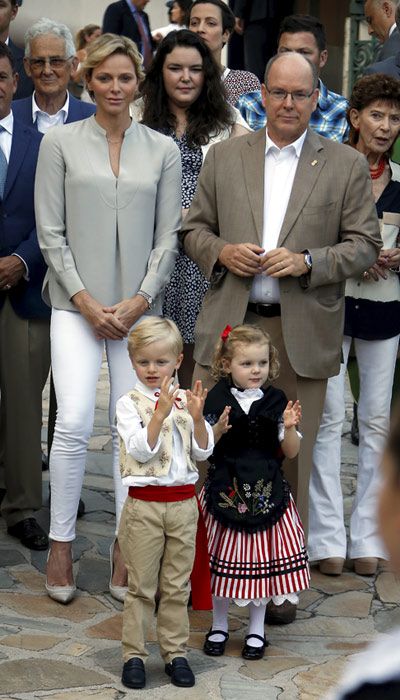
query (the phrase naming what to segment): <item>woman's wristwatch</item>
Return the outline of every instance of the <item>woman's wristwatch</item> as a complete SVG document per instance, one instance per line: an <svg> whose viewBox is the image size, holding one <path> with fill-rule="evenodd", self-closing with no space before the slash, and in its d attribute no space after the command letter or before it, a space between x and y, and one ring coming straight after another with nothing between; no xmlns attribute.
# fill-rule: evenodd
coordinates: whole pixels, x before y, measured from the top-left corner
<svg viewBox="0 0 400 700"><path fill-rule="evenodd" d="M137 295L141 296L145 299L148 304L148 307L149 311L152 307L153 303L153 297L147 293L142 290L137 291Z"/></svg>

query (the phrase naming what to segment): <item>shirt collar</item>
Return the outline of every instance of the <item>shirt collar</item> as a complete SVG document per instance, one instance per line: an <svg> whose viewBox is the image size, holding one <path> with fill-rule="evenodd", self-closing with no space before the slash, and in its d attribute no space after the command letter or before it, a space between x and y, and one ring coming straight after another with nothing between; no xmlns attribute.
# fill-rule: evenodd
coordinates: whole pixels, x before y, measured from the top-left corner
<svg viewBox="0 0 400 700"><path fill-rule="evenodd" d="M12 136L13 132L13 124L14 120L13 115L11 110L10 112L7 116L0 120L0 126L1 128Z"/></svg>
<svg viewBox="0 0 400 700"><path fill-rule="evenodd" d="M158 398L160 389L158 388L153 389L148 387L145 385L139 380L137 380L136 385L135 383L134 389L138 391L148 398L156 402Z"/></svg>
<svg viewBox="0 0 400 700"><path fill-rule="evenodd" d="M257 399L262 398L264 394L261 388L254 388L256 389L251 388L242 390L235 387L231 387L230 391L235 398L252 399Z"/></svg>
<svg viewBox="0 0 400 700"><path fill-rule="evenodd" d="M329 105L329 92L327 88L322 81L322 80L319 79L319 83L318 87L319 91L318 102L318 106L321 111L328 109Z"/></svg>
<svg viewBox="0 0 400 700"><path fill-rule="evenodd" d="M139 13L139 11L138 9L131 0L126 0L126 2L128 6L131 11L131 12L135 13Z"/></svg>
<svg viewBox="0 0 400 700"><path fill-rule="evenodd" d="M62 112L63 116L63 121L65 122L68 116L69 108L69 93L67 89L67 95L66 100L62 108L54 115L46 115L50 117L55 117ZM37 117L39 113L42 114L48 114L40 109L37 104L35 98L35 91L32 96L32 118L33 122L36 122Z"/></svg>
<svg viewBox="0 0 400 700"><path fill-rule="evenodd" d="M266 132L266 147L265 154L267 155L270 150L276 149L280 152L285 150L294 149L297 157L299 159L301 152L307 133L306 129L301 136L296 140L290 144L289 144L281 149L273 142L270 138L268 134L268 125L267 123Z"/></svg>
<svg viewBox="0 0 400 700"><path fill-rule="evenodd" d="M397 27L396 23L394 23L389 30L388 37L389 38L393 33L396 29Z"/></svg>

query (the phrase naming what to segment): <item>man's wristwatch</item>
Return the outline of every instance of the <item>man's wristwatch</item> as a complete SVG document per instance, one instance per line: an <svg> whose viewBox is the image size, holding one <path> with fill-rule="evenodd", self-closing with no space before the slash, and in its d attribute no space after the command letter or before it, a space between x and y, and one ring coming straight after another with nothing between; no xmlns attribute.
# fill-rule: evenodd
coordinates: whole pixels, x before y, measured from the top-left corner
<svg viewBox="0 0 400 700"><path fill-rule="evenodd" d="M153 303L153 297L147 293L142 290L137 291L137 295L141 296L145 299L148 304L148 307L149 311L152 307Z"/></svg>
<svg viewBox="0 0 400 700"><path fill-rule="evenodd" d="M312 257L308 250L304 250L306 251L303 251L304 257L304 262L307 268L307 272L308 274L311 273L313 264L312 259Z"/></svg>

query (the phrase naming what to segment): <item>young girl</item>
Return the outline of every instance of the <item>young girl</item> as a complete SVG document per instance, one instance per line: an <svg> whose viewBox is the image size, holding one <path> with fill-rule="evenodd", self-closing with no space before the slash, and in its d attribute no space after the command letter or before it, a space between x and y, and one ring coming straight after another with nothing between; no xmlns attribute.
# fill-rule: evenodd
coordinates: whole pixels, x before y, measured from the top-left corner
<svg viewBox="0 0 400 700"><path fill-rule="evenodd" d="M301 418L300 402L288 402L283 392L270 386L264 388L265 381L277 378L279 366L276 352L267 333L255 326L241 325L232 329L228 326L222 334L216 350L212 371L218 382L208 395L205 405L206 420L214 426L215 449L211 458L208 476L200 497L208 536L213 600L213 622L204 644L205 653L212 656L223 655L228 636L228 608L230 600L249 609L249 626L241 656L247 659L262 659L267 643L264 634L264 620L266 605L272 597L287 594L295 594L309 586L309 573L302 524L281 467L284 457L293 458L299 452L300 436L295 429Z"/></svg>
<svg viewBox="0 0 400 700"><path fill-rule="evenodd" d="M116 409L118 430L120 435L120 464L123 483L129 487L129 494L124 506L118 536L123 557L128 569L128 590L125 600L122 637L124 661L122 683L131 688L143 688L145 684L144 662L148 654L145 646L148 624L155 607L155 596L158 586L160 595L157 619L157 635L166 671L173 684L182 687L194 686L195 678L185 658L189 629L187 606L189 593L188 582L193 566L198 515L198 509L194 485L198 478L195 460L205 460L211 454L214 442L212 428L204 422L203 411L206 392L198 381L192 391L181 391L172 378L182 362L182 339L176 325L168 319L149 317L136 326L128 337L128 350L138 380L133 390L118 400Z"/></svg>

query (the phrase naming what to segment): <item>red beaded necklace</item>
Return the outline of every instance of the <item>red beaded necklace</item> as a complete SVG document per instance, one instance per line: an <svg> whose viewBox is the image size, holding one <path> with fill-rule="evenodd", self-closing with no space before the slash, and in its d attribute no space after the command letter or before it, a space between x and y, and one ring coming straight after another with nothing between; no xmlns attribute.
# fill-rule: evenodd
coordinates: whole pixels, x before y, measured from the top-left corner
<svg viewBox="0 0 400 700"><path fill-rule="evenodd" d="M386 160L384 156L382 156L377 167L373 168L369 167L371 179L374 180L380 178L383 173L385 169L386 164Z"/></svg>

